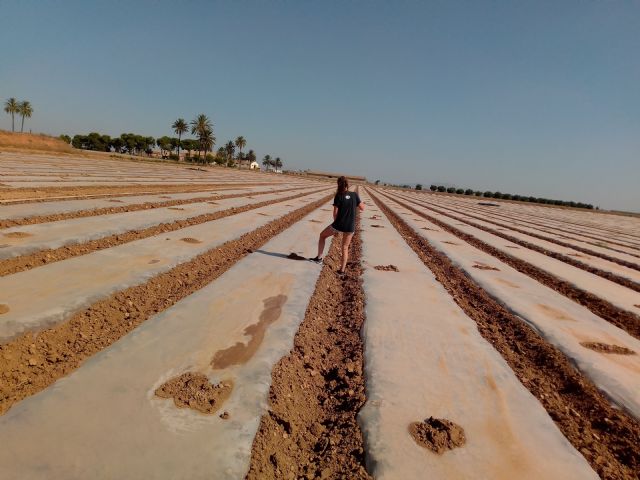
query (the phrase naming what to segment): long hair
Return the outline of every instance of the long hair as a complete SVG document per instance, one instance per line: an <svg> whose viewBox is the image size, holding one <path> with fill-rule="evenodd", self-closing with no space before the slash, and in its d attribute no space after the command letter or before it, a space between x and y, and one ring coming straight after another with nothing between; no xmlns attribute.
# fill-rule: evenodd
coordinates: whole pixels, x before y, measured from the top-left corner
<svg viewBox="0 0 640 480"><path fill-rule="evenodd" d="M337 179L337 190L336 194L338 195L342 194L347 191L349 187L348 180L343 176L342 176Z"/></svg>

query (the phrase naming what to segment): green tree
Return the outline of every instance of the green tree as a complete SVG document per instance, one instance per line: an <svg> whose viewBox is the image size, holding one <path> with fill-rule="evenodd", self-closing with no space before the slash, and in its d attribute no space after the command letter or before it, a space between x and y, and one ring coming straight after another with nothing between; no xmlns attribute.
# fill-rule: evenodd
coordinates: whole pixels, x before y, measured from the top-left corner
<svg viewBox="0 0 640 480"><path fill-rule="evenodd" d="M71 142L71 138L69 135L63 134L59 136L59 139L68 144L72 143Z"/></svg>
<svg viewBox="0 0 640 480"><path fill-rule="evenodd" d="M438 190L438 187L435 185L430 185L430 190L435 192L436 191Z"/></svg>
<svg viewBox="0 0 640 480"><path fill-rule="evenodd" d="M5 101L4 110L5 112L11 115L12 123L12 132L15 132L14 119L15 114L19 112L20 105L14 97L12 97Z"/></svg>
<svg viewBox="0 0 640 480"><path fill-rule="evenodd" d="M33 110L32 106L29 101L24 101L19 104L19 114L20 114L22 118L21 123L21 134L23 131L24 123L24 119L27 118L31 118L32 114L33 114Z"/></svg>
<svg viewBox="0 0 640 480"><path fill-rule="evenodd" d="M227 158L227 165L230 166L232 165L233 157L235 150L235 145L233 141L228 141L225 145L224 147Z"/></svg>
<svg viewBox="0 0 640 480"><path fill-rule="evenodd" d="M272 164L271 156L267 154L268 155L265 155L262 161L262 165L265 167L267 172L270 170L270 167Z"/></svg>
<svg viewBox="0 0 640 480"><path fill-rule="evenodd" d="M446 187L442 186L438 186L437 189L438 192L444 192L446 191Z"/></svg>
<svg viewBox="0 0 640 480"><path fill-rule="evenodd" d="M204 114L199 114L195 119L191 121L191 134L198 136L199 146L198 154L200 150L204 150L204 154L206 155L207 150L212 149L215 144L216 139L213 130L213 125L209 118Z"/></svg>
<svg viewBox="0 0 640 480"><path fill-rule="evenodd" d="M246 139L242 136L238 136L235 140L235 146L238 148L239 152L239 159L243 159L242 158L242 150L246 145ZM238 168L240 168L240 160L239 160L238 164Z"/></svg>
<svg viewBox="0 0 640 480"><path fill-rule="evenodd" d="M161 149L161 155L164 159L165 155L165 150L168 154L172 150L173 146L172 140L169 136L165 136L158 138L156 141L157 146Z"/></svg>
<svg viewBox="0 0 640 480"><path fill-rule="evenodd" d="M180 155L181 137L182 135L188 132L188 126L183 118L178 118L172 125L173 130L178 136L178 145L177 143L178 159Z"/></svg>
<svg viewBox="0 0 640 480"><path fill-rule="evenodd" d="M418 190L422 190L423 188L422 184L416 184L415 189Z"/></svg>
<svg viewBox="0 0 640 480"><path fill-rule="evenodd" d="M276 158L272 163L272 165L276 168L276 172L277 171L282 168L283 164L282 159L281 161L280 157L276 157Z"/></svg>

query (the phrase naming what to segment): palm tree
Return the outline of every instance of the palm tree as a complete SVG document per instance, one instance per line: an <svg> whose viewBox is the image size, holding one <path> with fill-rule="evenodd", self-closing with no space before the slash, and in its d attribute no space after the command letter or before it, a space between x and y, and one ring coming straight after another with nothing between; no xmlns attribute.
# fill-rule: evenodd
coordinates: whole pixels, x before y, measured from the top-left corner
<svg viewBox="0 0 640 480"><path fill-rule="evenodd" d="M33 109L29 101L24 101L19 104L19 113L22 117L21 128L21 133L23 132L24 122L25 117L28 118L32 117Z"/></svg>
<svg viewBox="0 0 640 480"><path fill-rule="evenodd" d="M12 121L12 132L15 131L14 124L14 117L15 113L18 113L19 111L20 104L18 103L14 97L8 99L5 103L4 110L7 113L11 115Z"/></svg>
<svg viewBox="0 0 640 480"><path fill-rule="evenodd" d="M215 144L216 137L213 133L213 125L208 117L204 114L200 114L195 119L191 121L191 133L198 136L199 142L200 144L198 154L201 150L205 150L205 156L206 154L205 143L211 142L208 148L212 148Z"/></svg>
<svg viewBox="0 0 640 480"><path fill-rule="evenodd" d="M269 167L272 165L271 156L269 155L265 155L262 162L263 166L265 166L268 173L269 170Z"/></svg>
<svg viewBox="0 0 640 480"><path fill-rule="evenodd" d="M283 162L281 161L280 157L276 157L276 158L273 163L273 164L276 168L276 172L283 166Z"/></svg>
<svg viewBox="0 0 640 480"><path fill-rule="evenodd" d="M231 159L232 160L235 149L235 145L233 141L229 141L225 146L225 150L227 157L227 159L228 163Z"/></svg>
<svg viewBox="0 0 640 480"><path fill-rule="evenodd" d="M183 118L178 118L172 125L173 130L178 136L178 144L177 148L178 152L178 161L180 157L181 135L188 132L188 126Z"/></svg>
<svg viewBox="0 0 640 480"><path fill-rule="evenodd" d="M242 136L238 136L235 140L235 146L238 148L239 152L239 157L238 168L240 168L240 162L242 158L242 150L246 145L246 141L244 137Z"/></svg>
<svg viewBox="0 0 640 480"><path fill-rule="evenodd" d="M212 151L215 144L215 137L211 129L206 129L199 137L199 141L204 151L204 160L206 160L207 151L211 150Z"/></svg>

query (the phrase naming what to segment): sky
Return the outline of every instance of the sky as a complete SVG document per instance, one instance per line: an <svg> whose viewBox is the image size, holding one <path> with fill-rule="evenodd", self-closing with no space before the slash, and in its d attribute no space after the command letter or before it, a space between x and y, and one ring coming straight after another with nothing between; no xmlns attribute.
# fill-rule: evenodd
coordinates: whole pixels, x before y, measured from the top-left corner
<svg viewBox="0 0 640 480"><path fill-rule="evenodd" d="M259 1L106 1L0 0L0 100L12 97L31 101L35 113L25 126L35 132L71 135L93 131L115 135L128 131L152 136L173 135L170 126L179 116L189 120L203 112L213 119L218 146L242 134L260 158L266 154L282 157L286 168L336 171L394 183L432 183L592 203L604 208L640 211L640 0L368 1L263 0ZM2 112L0 128L10 129L10 117Z"/></svg>

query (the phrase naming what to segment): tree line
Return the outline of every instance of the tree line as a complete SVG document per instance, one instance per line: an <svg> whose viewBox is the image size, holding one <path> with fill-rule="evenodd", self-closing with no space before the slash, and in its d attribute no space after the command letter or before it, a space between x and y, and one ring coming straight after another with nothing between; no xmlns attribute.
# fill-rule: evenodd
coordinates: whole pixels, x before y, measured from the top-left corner
<svg viewBox="0 0 640 480"><path fill-rule="evenodd" d="M257 155L251 148L246 153L242 150L248 145L244 136L239 136L234 140L230 140L213 152L217 140L214 133L213 124L207 115L199 114L188 124L183 118L179 118L170 126L177 137L164 136L157 138L130 133L123 133L118 138L96 132L92 132L86 135L76 135L72 138L67 135L61 135L60 138L74 147L80 149L128 154L133 155L152 155L155 147L159 148L161 157L165 159L180 160L180 150L188 152L184 156L185 161L202 164L216 164L239 168L242 162L252 163L257 161ZM272 159L270 155L266 155L261 162L268 172L273 166L277 172L284 164L279 157ZM189 133L196 138L182 138Z"/></svg>
<svg viewBox="0 0 640 480"><path fill-rule="evenodd" d="M571 201L567 201L537 197L506 193L486 191L475 191L471 189L464 189L460 188L431 185L430 190L434 192L444 192L454 194L480 197L518 201L552 205L567 206L577 208L594 209L593 205L580 202ZM415 190L422 190L422 184L417 184Z"/></svg>
<svg viewBox="0 0 640 480"><path fill-rule="evenodd" d="M6 100L4 104L4 111L11 116L12 124L12 132L15 132L15 116L17 115L21 116L21 125L20 132L23 132L24 126L24 122L25 118L31 118L33 112L33 108L29 101L23 101L19 102L13 97Z"/></svg>

